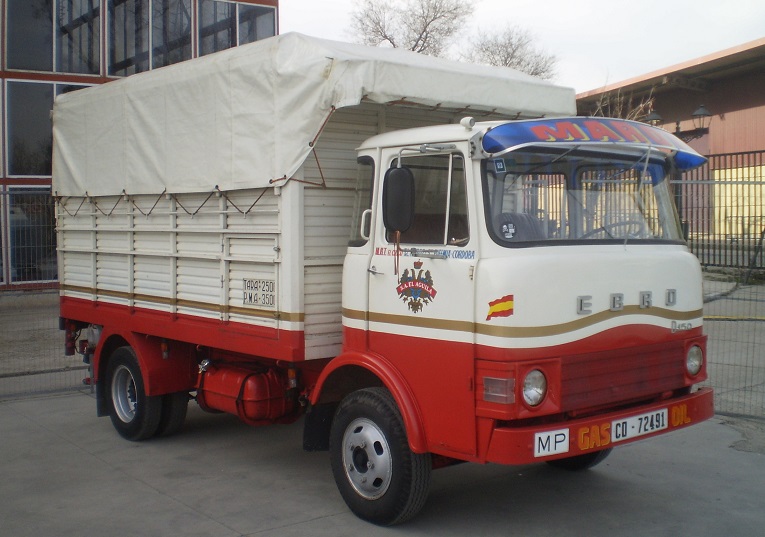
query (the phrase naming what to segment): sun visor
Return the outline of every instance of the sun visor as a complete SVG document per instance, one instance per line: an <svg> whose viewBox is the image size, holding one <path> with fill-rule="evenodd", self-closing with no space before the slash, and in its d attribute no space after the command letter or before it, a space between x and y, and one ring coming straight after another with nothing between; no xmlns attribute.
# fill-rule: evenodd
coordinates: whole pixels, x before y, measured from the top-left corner
<svg viewBox="0 0 765 537"><path fill-rule="evenodd" d="M578 117L575 118L535 120L506 123L489 130L483 137L482 148L486 154L495 155L519 146L531 144L596 144L603 145L620 143L641 147L652 147L666 151L673 155L676 167L682 171L692 169L703 164L707 159L700 155L677 137L662 129L634 121L606 118Z"/></svg>

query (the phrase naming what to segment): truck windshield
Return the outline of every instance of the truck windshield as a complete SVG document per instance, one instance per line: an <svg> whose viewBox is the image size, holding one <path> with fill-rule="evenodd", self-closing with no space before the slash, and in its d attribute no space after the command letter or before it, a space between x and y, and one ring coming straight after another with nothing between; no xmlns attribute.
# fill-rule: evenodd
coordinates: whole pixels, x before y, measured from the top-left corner
<svg viewBox="0 0 765 537"><path fill-rule="evenodd" d="M624 154L573 145L566 147L527 146L484 161L482 165L486 220L492 238L502 246L532 246L576 241L581 242L683 242L683 236L669 185L670 168L667 154L651 148Z"/></svg>

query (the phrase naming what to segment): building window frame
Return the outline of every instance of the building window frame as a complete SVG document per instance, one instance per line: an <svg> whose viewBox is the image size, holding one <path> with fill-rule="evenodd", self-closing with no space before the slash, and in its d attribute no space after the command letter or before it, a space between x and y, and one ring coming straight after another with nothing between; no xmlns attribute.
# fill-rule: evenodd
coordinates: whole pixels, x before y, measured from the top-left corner
<svg viewBox="0 0 765 537"><path fill-rule="evenodd" d="M29 174L11 173L12 138L11 118L8 86L11 84L30 84L51 86L52 90L50 105L47 110L52 110L53 101L55 97L70 87L75 87L84 88L93 86L95 84L81 83L60 82L45 80L33 80L14 78L4 79L2 86L2 101L5 112L2 124L3 140L2 149L0 153L2 157L2 164L3 176L6 178L16 180L44 179L49 181L52 177L51 173L31 173ZM52 147L52 128L51 130L51 149Z"/></svg>
<svg viewBox="0 0 765 537"><path fill-rule="evenodd" d="M276 8L272 6L254 3L239 2L232 0L197 0L197 30L196 34L198 55L202 56L250 43L254 41L243 41L241 33L242 24L246 19L242 12L248 8L261 9L270 12L273 18L270 30L270 34L259 39L256 37L255 41L269 37L277 36L277 12ZM234 12L233 31L234 29L233 43L226 47L213 50L203 51L205 38L209 36L202 33L210 27L202 25L203 11L207 5L215 6L215 4L226 4L234 7ZM224 18L223 20L214 22L213 25L227 22ZM266 13L256 16L258 17L266 15ZM216 32L209 33L214 36Z"/></svg>
<svg viewBox="0 0 765 537"><path fill-rule="evenodd" d="M69 74L86 77L95 77L100 76L102 69L102 46L104 41L102 37L102 17L105 0L94 0L94 8L96 21L90 25L93 35L90 39L94 47L92 58L96 67L95 72L69 71L59 68L63 55L59 41L61 34L57 14L61 12L59 6L68 0L53 0L51 4L50 25L46 35L50 54L46 57L51 61L46 68L38 67L17 67L11 66L10 51L14 48L9 41L14 33L8 29L9 21L10 2L4 2L4 23L0 37L3 39L4 51L3 64L8 71L22 73L26 72L33 73L45 73L50 75ZM88 21L83 20L80 25L87 25Z"/></svg>
<svg viewBox="0 0 765 537"><path fill-rule="evenodd" d="M0 286L4 286L8 284L9 280L5 273L10 274L10 253L9 240L10 234L9 227L10 219L8 215L10 211L7 207L7 200L8 196L5 185L0 184Z"/></svg>
<svg viewBox="0 0 765 537"><path fill-rule="evenodd" d="M116 48L116 38L115 34L118 20L115 12L117 8L126 4L131 0L104 0L107 15L106 34L104 42L106 53L106 63L104 71L108 77L122 77L141 72L145 72L165 65L154 65L158 57L156 51L155 34L158 30L154 27L155 13L155 4L162 0L144 0L147 4L145 16L148 20L148 26L141 30L146 33L145 42L139 45L146 46L146 50L134 51L134 55L131 59L126 51L124 54L125 58L119 61L123 63L140 56L146 55L145 61L146 65L132 72L123 72L124 70L136 66L136 61L124 67L120 67L118 72L114 70L113 52ZM188 57L178 61L183 61L194 58L196 54L195 32L196 18L195 12L197 0L175 0L180 3L188 2ZM127 36L122 48L127 49ZM186 34L181 38L185 41ZM145 62L142 57L141 63Z"/></svg>
<svg viewBox="0 0 765 537"><path fill-rule="evenodd" d="M12 97L10 87L12 85L20 84L27 85L46 86L51 88L51 98L49 103L48 110L52 108L53 100L55 97L55 83L51 81L16 79L8 79L3 80L3 107L5 111L3 124L4 136L4 154L3 167L5 178L18 179L40 178L51 179L51 173L17 173L16 170L12 170L12 156L14 152L12 145L16 138L14 131L14 127L11 123L14 119L11 112L13 108L10 101ZM51 150L52 148L52 128L50 134ZM45 141L41 139L38 141Z"/></svg>

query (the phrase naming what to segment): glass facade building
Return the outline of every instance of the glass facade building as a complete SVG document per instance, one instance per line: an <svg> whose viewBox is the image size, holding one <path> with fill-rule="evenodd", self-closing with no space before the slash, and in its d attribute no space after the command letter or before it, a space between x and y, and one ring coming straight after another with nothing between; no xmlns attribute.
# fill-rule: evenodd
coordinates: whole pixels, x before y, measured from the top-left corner
<svg viewBox="0 0 765 537"><path fill-rule="evenodd" d="M52 139L50 111L56 95L193 58L276 35L278 31L278 0L231 1L227 0L0 0L3 23L0 27L2 116L0 157L0 290L37 286L55 285L57 276L54 223L54 206L51 194L51 159Z"/></svg>

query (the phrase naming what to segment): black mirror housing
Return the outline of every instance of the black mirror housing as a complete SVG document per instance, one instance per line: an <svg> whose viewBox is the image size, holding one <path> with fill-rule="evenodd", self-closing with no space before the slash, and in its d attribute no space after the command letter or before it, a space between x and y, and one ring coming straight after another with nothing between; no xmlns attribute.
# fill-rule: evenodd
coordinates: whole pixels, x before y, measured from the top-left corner
<svg viewBox="0 0 765 537"><path fill-rule="evenodd" d="M388 169L384 177L382 198L383 220L386 230L394 232L406 232L411 226L413 221L415 197L414 177L410 169L406 167Z"/></svg>

